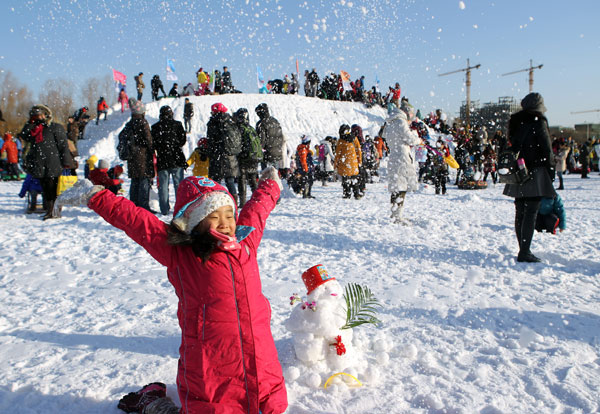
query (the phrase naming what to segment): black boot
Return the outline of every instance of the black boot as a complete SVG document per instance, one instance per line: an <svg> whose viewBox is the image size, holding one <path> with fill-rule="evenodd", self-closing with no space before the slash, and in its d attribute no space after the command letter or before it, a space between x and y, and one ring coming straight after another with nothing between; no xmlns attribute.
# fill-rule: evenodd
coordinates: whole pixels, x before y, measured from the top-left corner
<svg viewBox="0 0 600 414"><path fill-rule="evenodd" d="M55 201L53 200L46 203L48 204L48 208L46 213L43 217L42 219L44 220L51 219L56 219L61 217L61 213L62 207L57 207L55 212Z"/></svg>
<svg viewBox="0 0 600 414"><path fill-rule="evenodd" d="M31 194L30 192L29 197L29 204L27 210L26 209L26 214L31 214L35 212L37 208L37 194Z"/></svg>

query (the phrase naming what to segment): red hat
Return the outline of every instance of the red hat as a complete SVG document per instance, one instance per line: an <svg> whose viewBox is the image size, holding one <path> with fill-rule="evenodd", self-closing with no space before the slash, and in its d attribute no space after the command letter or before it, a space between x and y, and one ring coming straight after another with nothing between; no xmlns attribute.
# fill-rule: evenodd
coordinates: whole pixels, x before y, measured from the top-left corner
<svg viewBox="0 0 600 414"><path fill-rule="evenodd" d="M216 103L211 106L211 112L214 113L220 112L224 113L227 112L227 108L221 103Z"/></svg>
<svg viewBox="0 0 600 414"><path fill-rule="evenodd" d="M181 181L178 188L176 196L176 201L172 223L185 233L190 234L195 227L200 222L211 213L221 207L229 205L234 209L234 215L237 222L237 207L234 199L226 188L210 179L205 177L200 177L190 176Z"/></svg>
<svg viewBox="0 0 600 414"><path fill-rule="evenodd" d="M305 271L302 275L302 279L307 289L307 295L311 293L314 289L330 280L335 280L335 278L329 275L327 271L323 265L319 264L312 267Z"/></svg>
<svg viewBox="0 0 600 414"><path fill-rule="evenodd" d="M198 140L197 145L199 147L207 147L208 145L208 139L205 137L203 137Z"/></svg>

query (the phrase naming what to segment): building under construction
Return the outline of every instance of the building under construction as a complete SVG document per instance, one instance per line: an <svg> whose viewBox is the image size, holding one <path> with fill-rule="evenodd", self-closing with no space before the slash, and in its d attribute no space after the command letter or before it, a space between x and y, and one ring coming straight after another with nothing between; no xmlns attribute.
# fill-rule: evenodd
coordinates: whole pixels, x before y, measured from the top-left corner
<svg viewBox="0 0 600 414"><path fill-rule="evenodd" d="M491 102L485 103L481 106L479 101L471 101L470 110L470 123L472 126L481 125L485 125L488 131L495 131L499 129L506 133L510 116L521 109L520 104L512 97L500 97L497 103ZM466 120L466 101L461 105L460 112L460 119Z"/></svg>

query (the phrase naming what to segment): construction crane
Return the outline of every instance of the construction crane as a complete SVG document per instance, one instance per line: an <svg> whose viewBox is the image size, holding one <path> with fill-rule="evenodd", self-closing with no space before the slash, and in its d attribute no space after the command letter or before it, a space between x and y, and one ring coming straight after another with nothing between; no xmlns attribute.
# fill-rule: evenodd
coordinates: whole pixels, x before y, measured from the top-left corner
<svg viewBox="0 0 600 414"><path fill-rule="evenodd" d="M587 113L596 112L600 112L600 109L596 109L592 110L588 110L582 111L571 112L571 114L576 114Z"/></svg>
<svg viewBox="0 0 600 414"><path fill-rule="evenodd" d="M437 76L443 76L460 72L466 72L466 125L467 131L470 131L470 97L471 75L471 70L480 68L480 63L474 66L470 66L470 62L467 58L467 67L462 69L441 74Z"/></svg>
<svg viewBox="0 0 600 414"><path fill-rule="evenodd" d="M530 67L525 69L515 71L503 74L501 75L503 76L524 72L529 72L529 92L531 93L533 90L533 84L534 82L533 77L533 73L535 69L541 69L543 66L543 64L534 67L532 63L532 60L530 58Z"/></svg>

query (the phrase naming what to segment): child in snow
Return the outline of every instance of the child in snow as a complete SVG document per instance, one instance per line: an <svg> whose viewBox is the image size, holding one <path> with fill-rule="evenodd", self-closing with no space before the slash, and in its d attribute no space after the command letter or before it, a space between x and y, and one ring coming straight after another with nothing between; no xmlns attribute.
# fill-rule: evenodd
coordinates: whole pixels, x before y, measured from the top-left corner
<svg viewBox="0 0 600 414"><path fill-rule="evenodd" d="M95 165L98 160L98 159L96 155L92 155L86 160L84 168L84 178L89 179L89 175L91 171L95 168Z"/></svg>
<svg viewBox="0 0 600 414"><path fill-rule="evenodd" d="M557 227L560 233L566 229L566 213L562 198L557 194L554 198L548 197L542 198L536 221L535 228L538 232L546 231L555 235Z"/></svg>
<svg viewBox="0 0 600 414"><path fill-rule="evenodd" d="M17 195L21 198L24 198L27 194L28 198L28 206L26 210L26 214L34 213L37 209L37 200L38 194L42 194L43 190L40 181L29 174L27 174L24 181L20 193Z"/></svg>
<svg viewBox="0 0 600 414"><path fill-rule="evenodd" d="M197 146L190 156L187 161L188 166L193 166L193 176L208 176L209 161L208 154L208 142L207 138L200 138L198 141Z"/></svg>
<svg viewBox="0 0 600 414"><path fill-rule="evenodd" d="M116 187L120 186L123 182L123 180L118 178L117 179L113 179L109 177L108 172L110 165L108 161L102 159L98 161L98 166L94 170L90 171L89 176L90 181L95 185L100 185L107 189L110 189L115 195L118 190Z"/></svg>
<svg viewBox="0 0 600 414"><path fill-rule="evenodd" d="M179 299L177 315L182 332L177 380L182 413L218 413L280 414L287 409L286 388L270 327L270 305L262 293L257 258L257 249L262 237L267 217L275 206L282 187L277 170L271 167L262 172L257 189L238 216L234 199L225 187L205 177L186 177L178 187L173 220L167 225L147 210L136 206L130 201L83 180L62 194L58 203L75 205L86 204L114 226L124 231L163 265ZM144 398L146 387L138 393L140 406L130 407L140 412L169 413L177 412L175 405L168 399L160 397Z"/></svg>
<svg viewBox="0 0 600 414"><path fill-rule="evenodd" d="M5 159L6 175L9 179L16 180L20 180L20 172L18 167L19 157L19 153L15 137L8 133L4 133L4 142L1 147L0 151Z"/></svg>
<svg viewBox="0 0 600 414"><path fill-rule="evenodd" d="M118 184L107 187L110 191L117 195L125 192L122 189L122 184L124 180L120 179L120 177L124 171L123 166L120 164L111 168L107 171L108 177L119 182Z"/></svg>
<svg viewBox="0 0 600 414"><path fill-rule="evenodd" d="M121 90L118 97L118 101L121 105L121 113L123 113L125 109L128 109L129 107L128 101L129 101L128 95L126 93L124 89L121 89Z"/></svg>

